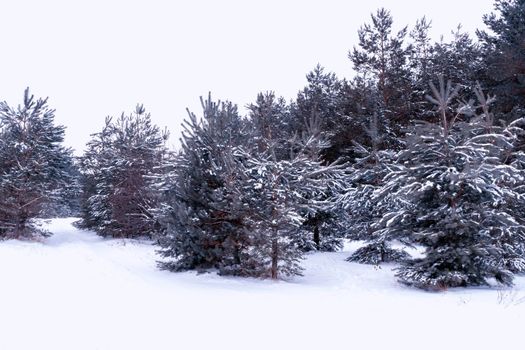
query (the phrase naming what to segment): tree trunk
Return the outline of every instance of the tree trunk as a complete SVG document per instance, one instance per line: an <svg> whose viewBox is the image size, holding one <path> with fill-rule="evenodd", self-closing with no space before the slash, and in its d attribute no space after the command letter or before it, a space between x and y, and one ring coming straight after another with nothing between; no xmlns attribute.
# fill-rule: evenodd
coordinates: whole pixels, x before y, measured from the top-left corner
<svg viewBox="0 0 525 350"><path fill-rule="evenodd" d="M277 279L278 277L278 253L279 255L278 248L278 241L276 235L277 234L274 234L274 238L272 240L272 252L271 256L272 260L271 273L271 278L273 279Z"/></svg>
<svg viewBox="0 0 525 350"><path fill-rule="evenodd" d="M313 238L313 240L316 246L316 249L319 250L320 250L320 239L319 228L316 224L314 227Z"/></svg>

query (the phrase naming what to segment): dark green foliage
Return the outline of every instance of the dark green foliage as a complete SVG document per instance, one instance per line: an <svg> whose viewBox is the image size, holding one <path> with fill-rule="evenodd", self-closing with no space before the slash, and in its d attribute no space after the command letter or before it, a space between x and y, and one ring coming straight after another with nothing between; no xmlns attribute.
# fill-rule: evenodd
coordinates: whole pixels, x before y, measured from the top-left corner
<svg viewBox="0 0 525 350"><path fill-rule="evenodd" d="M304 219L299 213L302 196L297 192L295 186L305 182L300 176L310 170L298 163L306 159L297 157L290 161L276 161L263 155L263 157L247 157L245 172L246 176L242 190L242 196L249 209L245 214L243 220L247 230L250 246L245 250L236 274L261 277L270 277L274 279L284 276L299 275L302 270L299 263L303 254L297 245L300 238L300 227Z"/></svg>
<svg viewBox="0 0 525 350"><path fill-rule="evenodd" d="M374 84L374 99L375 107L374 112L384 121L380 124L386 128L383 132L386 137L391 133L399 134L399 127L407 124L412 113L413 106L411 101L412 87L409 59L413 49L412 45L405 42L408 31L407 26L396 33L392 33L393 19L389 11L383 8L371 15L372 23L363 25L358 31L359 41L359 46L354 48L349 54L355 70L361 77L368 79ZM384 141L392 146L396 145L396 137L388 137Z"/></svg>
<svg viewBox="0 0 525 350"><path fill-rule="evenodd" d="M407 254L403 251L391 248L390 237L383 231L378 229L377 223L384 217L390 198L389 193L381 191L386 176L396 168L395 162L396 152L379 149L383 139L378 125L379 121L374 115L366 131L371 147L367 148L356 142L355 147L355 153L359 155L353 165L351 174L347 179L348 188L345 194L338 199L347 214L345 218L346 228L345 232L347 237L354 240L363 240L367 241L365 246L354 252L347 260L350 261L371 264L376 264L387 262L401 261L407 258Z"/></svg>
<svg viewBox="0 0 525 350"><path fill-rule="evenodd" d="M301 228L304 232L305 236L299 246L303 251L327 251L325 252L337 251L343 247L344 228L342 225L341 214L335 205L330 205L323 209L307 215L303 223ZM328 194L330 195L322 196L330 201L334 201L333 194Z"/></svg>
<svg viewBox="0 0 525 350"><path fill-rule="evenodd" d="M346 261L367 264L378 265L383 263L400 262L406 261L410 259L410 255L406 252L402 250L392 248L387 242L380 238L356 250Z"/></svg>
<svg viewBox="0 0 525 350"><path fill-rule="evenodd" d="M319 217L321 221L330 206L330 201L325 195L327 190L337 190L341 174L337 166L324 166L318 161L312 160L307 151L308 147L304 147L289 160L277 160L271 148L260 154L251 155L238 153L244 160L242 170L243 177L240 181L241 197L246 209L243 213L243 222L249 245L241 256L241 263L236 268L235 274L252 276L277 278L301 274L302 269L299 263L308 248L322 250L333 250L341 245L340 238L332 233L324 232L320 222L315 223L319 236L312 235L308 228L313 222L308 223L308 217ZM309 142L315 142L313 138Z"/></svg>
<svg viewBox="0 0 525 350"><path fill-rule="evenodd" d="M347 156L350 143L352 138L347 136L354 132L350 119L343 115L342 103L345 92L346 82L338 79L334 73L325 72L323 67L318 65L306 76L308 84L303 90L298 93L296 101L291 107L291 113L292 123L295 127L293 141L290 145L292 152L291 156L300 151L312 161L322 164L330 164L336 162L343 163L343 157ZM305 220L301 228L304 234L300 247L304 251L333 251L342 247L341 239L343 235L340 225L339 214L333 205L327 204L325 208L319 208L309 212L302 210L301 212ZM329 203L333 202L336 194L333 189L327 188L317 193L304 194L307 200Z"/></svg>
<svg viewBox="0 0 525 350"><path fill-rule="evenodd" d="M240 254L246 244L245 230L242 221L245 208L240 195L241 190L238 185L239 169L233 153L235 148L243 138L244 123L233 104L229 103L214 102L209 98L201 101L203 108L203 118L199 119L192 113L188 112L190 117L184 123L185 131L181 140L182 150L165 164L168 170L163 179L164 204L158 214L159 219L165 228L159 238L161 256L165 258L159 265L165 269L176 271L195 269L200 270L214 268L231 273L232 266L240 265Z"/></svg>
<svg viewBox="0 0 525 350"><path fill-rule="evenodd" d="M432 56L429 63L429 68L434 76L440 75L462 86L461 95L466 95L469 93L473 96L472 90L475 86L482 69L482 60L483 56L480 49L480 45L471 38L468 33L462 31L460 25L456 30L452 32L452 40L448 42L441 41L434 44L432 51ZM432 93L427 87L427 94Z"/></svg>
<svg viewBox="0 0 525 350"><path fill-rule="evenodd" d="M525 0L495 0L495 13L487 14L483 19L490 31L478 31L478 35L484 46L484 61L486 69L486 76L482 77L484 82L498 98L495 105L496 114L511 120L522 116L525 109Z"/></svg>
<svg viewBox="0 0 525 350"><path fill-rule="evenodd" d="M525 238L523 228L515 218L515 213L506 205L521 196L511 187L506 185L508 179L522 176L514 167L501 164L508 149L512 144L506 135L491 123L492 115L487 111L491 100L485 98L479 90L481 114L469 123L459 122L460 114L451 112L450 105L457 93L452 87L441 82L440 90L434 89L434 97L430 99L436 104L442 121L440 125L425 123L416 124L407 140L407 149L401 152L398 160L404 167L387 176L383 190L391 193L396 199L395 204L380 222L388 236L425 248L424 258L405 261L399 269L397 275L401 282L421 288L439 290L454 287L489 284L490 278L507 285L512 283L512 270L525 266L521 253ZM468 113L471 108L465 106L459 111Z"/></svg>
<svg viewBox="0 0 525 350"><path fill-rule="evenodd" d="M0 102L0 196L2 200L0 204L0 237L30 238L38 234L48 234L38 229L34 222L35 218L42 215L46 206L54 203L64 196L64 190L69 184L68 165L72 163L70 150L64 148L62 144L64 137L64 127L54 125L54 111L47 106L47 99L35 99L26 88L23 103L16 108L12 108L5 102Z"/></svg>
<svg viewBox="0 0 525 350"><path fill-rule="evenodd" d="M164 146L166 136L151 121L150 116L140 104L134 113L127 115L122 114L118 119L107 118L104 128L100 133L94 135L93 140L88 143L88 148L81 160L83 193L82 200L82 221L80 225L94 230L102 236L124 237L151 236L155 231L155 222L151 211L158 205L158 193L153 187L152 179L158 174L158 167L166 153Z"/></svg>
<svg viewBox="0 0 525 350"><path fill-rule="evenodd" d="M247 125L245 130L250 141L245 143L251 154L266 152L271 147L274 151L275 155L277 159L290 159L293 155L293 148L292 144L295 136L299 129L299 126L290 113L290 106L288 106L283 98L277 98L273 92L258 93L256 102L248 106L249 113L249 117L246 121ZM245 140L239 140L240 143Z"/></svg>
<svg viewBox="0 0 525 350"><path fill-rule="evenodd" d="M311 133L308 129L308 124L314 121L318 124L318 130L316 130L327 143L326 147L320 150L320 155L327 164L335 161L344 154L349 142L346 136L350 126L348 119L343 116L341 108L345 82L338 79L334 73L326 72L324 68L318 65L306 76L308 85L303 90L298 93L296 100L292 107L291 115L294 127L293 133L300 135L304 133Z"/></svg>
<svg viewBox="0 0 525 350"><path fill-rule="evenodd" d="M291 114L282 99L275 99L273 93L259 94L256 104L249 105L250 110L249 119L250 137L257 141L258 147L249 151L250 155L257 157L264 155L276 161L293 161L298 157L305 157L319 166L326 160L326 152L331 146L329 140L334 134L333 130L338 129L334 123L333 113L336 109L337 97L339 90L339 83L334 74L326 74L319 65L315 70L308 75L309 86L299 93L297 103L293 105ZM334 199L333 189L328 188L310 192L300 190L303 202L317 203L316 208L300 209L304 222L300 229L302 236L299 245L300 249L307 251L314 250L323 250L332 251L342 246L339 222L336 213L329 203ZM289 132L291 125L294 129L293 135ZM321 208L323 202L326 208Z"/></svg>
<svg viewBox="0 0 525 350"><path fill-rule="evenodd" d="M81 198L82 194L81 175L78 160L71 156L66 158L66 162L64 165L65 181L63 186L60 190L59 195L46 205L41 215L46 218L61 217L79 217L81 214Z"/></svg>
<svg viewBox="0 0 525 350"><path fill-rule="evenodd" d="M494 115L488 110L494 99L483 94L479 86L473 90L479 103L456 104L455 100L460 93L459 89L441 79L439 87L431 85L433 95L427 99L436 106L439 123L417 122L409 129L404 142L405 147L396 154L356 145L363 157L358 158L350 183L351 187L340 201L350 212L348 222L350 238L367 240L367 245L357 250L348 260L356 262L377 264L394 261L402 262L396 275L402 283L429 290L441 290L451 287L486 285L494 281L507 285L512 284L513 274L525 270L525 232L522 220L523 206L523 171L519 165L522 158L518 145L523 136L522 124L518 121L505 128L494 125ZM394 242L425 250L421 258L411 258L406 252L392 248ZM369 130L373 145L378 143L376 127L372 124Z"/></svg>
<svg viewBox="0 0 525 350"><path fill-rule="evenodd" d="M304 223L307 217L314 216L327 206L328 199L319 199L336 180L336 176L332 174L335 168L323 167L317 158L322 144L314 137L301 136L288 139L284 129L287 124L287 108L282 100L275 99L273 93L259 94L256 104L250 106L250 118L246 121L239 116L235 107L229 103L214 103L209 99L203 102L203 117L200 121L193 113L189 113L189 120L185 121L185 131L182 142L182 151L166 166L171 169L164 177L165 204L158 215L165 229L158 239L161 246L160 253L165 259L159 263L161 267L172 271L216 269L222 274L257 277L279 278L300 274L302 269L299 263L303 255L303 243L312 241L312 236L305 236ZM326 240L325 246L337 244Z"/></svg>

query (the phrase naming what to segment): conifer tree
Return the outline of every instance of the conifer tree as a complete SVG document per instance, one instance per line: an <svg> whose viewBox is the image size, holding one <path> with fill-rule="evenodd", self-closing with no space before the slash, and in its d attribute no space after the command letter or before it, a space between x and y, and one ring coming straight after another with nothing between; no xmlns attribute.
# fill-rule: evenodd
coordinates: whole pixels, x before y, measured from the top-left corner
<svg viewBox="0 0 525 350"><path fill-rule="evenodd" d="M389 137L384 141L390 144L396 144L396 135L400 134L399 126L408 124L407 116L412 115L411 96L411 78L409 60L413 47L405 42L408 31L407 26L394 34L392 33L393 19L389 10L382 8L370 16L373 23L364 25L358 30L359 44L348 55L354 66L354 70L361 76L372 80L375 85L376 103L375 111L380 119L385 120L380 124L385 126L384 135ZM389 135L390 131L394 134Z"/></svg>
<svg viewBox="0 0 525 350"><path fill-rule="evenodd" d="M339 186L339 170L336 165L324 166L318 161L312 160L305 148L295 153L291 159L277 160L271 148L260 154L239 154L243 159L243 177L240 181L241 197L246 209L243 214L243 220L249 244L241 256L240 274L257 277L270 277L274 279L286 276L300 275L302 270L300 263L306 246L312 246L316 249L321 249L321 243L329 250L339 247L340 240L330 235L320 238L309 234L305 236L306 230L304 225L308 218L320 213L328 213L330 208L330 200L323 198L327 190L337 190Z"/></svg>
<svg viewBox="0 0 525 350"><path fill-rule="evenodd" d="M493 278L503 284L511 284L513 275L511 270L522 265L523 261L521 250L524 242L523 227L515 218L515 213L506 205L520 196L511 186L506 186L508 179L521 176L514 167L501 164L510 144L508 138L492 124L492 117L487 108L491 101L478 90L480 106L463 106L456 113L450 106L459 91L441 80L439 89L432 86L433 96L429 98L436 106L441 119L441 124L417 123L407 139L407 147L398 157L402 168L388 175L383 190L393 194L395 200L379 223L382 231L387 235L408 244L416 244L425 248L425 257L404 261L397 274L401 282L421 288L439 290L453 287L489 284L489 280ZM461 121L462 115L469 115L480 108L482 113L473 116L471 122ZM515 267L509 268L509 261Z"/></svg>
<svg viewBox="0 0 525 350"><path fill-rule="evenodd" d="M65 181L63 187L60 188L58 194L51 202L47 204L42 213L43 216L48 218L55 217L79 217L81 214L81 200L82 192L80 166L79 168L78 158L71 156L67 157L63 168L65 176Z"/></svg>
<svg viewBox="0 0 525 350"><path fill-rule="evenodd" d="M54 110L49 108L46 99L36 99L25 89L23 103L16 108L12 108L5 102L0 102L0 195L2 199L0 203L0 237L31 238L38 234L47 235L35 225L34 219L42 215L45 206L59 199L68 184L67 164L71 162L71 151L62 146L65 127L54 125Z"/></svg>
<svg viewBox="0 0 525 350"><path fill-rule="evenodd" d="M474 91L483 69L482 55L480 45L472 39L470 35L462 30L460 24L452 33L452 38L449 42L442 40L434 44L429 64L429 68L434 76L442 75L455 82L459 82L461 88L458 92L457 100L465 100L476 99ZM424 120L435 122L440 122L436 114L426 113ZM428 83L425 91L425 95L429 95L433 93L428 87ZM426 104L427 111L431 111L432 105Z"/></svg>
<svg viewBox="0 0 525 350"><path fill-rule="evenodd" d="M274 92L258 93L255 103L248 105L249 115L246 128L247 136L253 141L246 144L251 154L264 152L271 146L274 150L275 154L278 159L289 159L291 156L290 152L293 148L291 143L300 128L297 122L293 120L290 111L290 107L282 97L276 97Z"/></svg>
<svg viewBox="0 0 525 350"><path fill-rule="evenodd" d="M432 44L429 32L432 26L432 22L423 17L417 21L413 29L410 31L409 36L412 41L412 49L410 53L410 65L412 69L415 82L414 85L422 88L425 85L423 89L426 90L426 86L430 80L431 76L430 61L433 51ZM420 95L421 99L424 99L425 95Z"/></svg>
<svg viewBox="0 0 525 350"><path fill-rule="evenodd" d="M410 31L409 36L412 42L412 49L410 53L409 62L412 78L412 95L411 99L414 105L414 113L419 119L423 119L428 116L423 114L429 109L428 105L425 101L425 97L428 93L428 83L431 79L432 72L431 65L431 60L433 53L433 49L431 39L429 33L432 23L424 17L417 21L413 29Z"/></svg>
<svg viewBox="0 0 525 350"><path fill-rule="evenodd" d="M296 157L293 161L283 160L279 161L263 155L258 157L248 156L244 173L246 177L242 189L243 200L250 209L244 216L244 221L249 239L249 245L243 253L240 268L243 275L276 279L283 276L300 275L302 270L300 264L303 254L299 246L301 235L300 227L304 219L300 214L299 208L300 196L297 192L291 191L292 182L298 181L293 172L297 169Z"/></svg>
<svg viewBox="0 0 525 350"><path fill-rule="evenodd" d="M328 138L323 132L320 118L314 115L305 122L305 131L297 142L299 151L298 155L305 157L314 172L319 171L320 176L309 179L304 187L296 189L302 194L302 205L306 205L301 212L304 217L301 229L305 234L300 246L304 251L335 251L343 247L342 239L344 235L343 223L341 219L342 211L335 201L343 189L343 180L346 175L344 161L339 159L327 165L324 151L332 146ZM322 181L315 184L310 181Z"/></svg>
<svg viewBox="0 0 525 350"><path fill-rule="evenodd" d="M324 74L322 68L319 66L307 76L310 84L298 96L298 100L293 109L295 131L293 135L283 131L286 127L289 114L283 113L283 99L275 100L273 93L259 94L256 104L250 105L249 123L252 137L260 144L256 152L251 151L250 155L257 156L265 154L276 161L286 160L293 161L297 156L305 157L310 161L318 166L325 162L325 151L331 146L329 139L332 132L327 130L335 128L334 120L338 117L334 114L337 107L338 81L333 74ZM303 238L300 247L306 251L315 250L334 250L340 247L342 243L338 228L339 221L334 207L330 204L334 198L333 188L327 188L323 191L308 192L307 187L302 192L302 200L327 204L322 207L318 205L315 210L300 210L300 214L304 216L303 224L300 229L303 233Z"/></svg>
<svg viewBox="0 0 525 350"><path fill-rule="evenodd" d="M498 98L495 103L495 112L508 120L521 118L525 110L525 0L495 0L495 13L485 15L483 19L490 31L478 31L478 36L484 46L484 59L486 76L481 79Z"/></svg>
<svg viewBox="0 0 525 350"><path fill-rule="evenodd" d="M188 110L188 118L183 122L184 130L181 141L182 150L166 164L166 174L162 177L163 203L161 210L157 214L164 229L159 238L161 248L159 252L163 259L159 264L161 268L173 271L216 269L225 274L239 274L240 255L246 243L245 232L242 220L245 208L240 196L238 180L240 173L234 153L235 148L242 143L245 123L238 113L236 106L229 102L213 102L210 95L207 100L201 99L203 113L202 120Z"/></svg>
<svg viewBox="0 0 525 350"><path fill-rule="evenodd" d="M320 162L310 160L309 155L314 145L313 139L306 145L283 139L284 132L278 128L286 111L282 100L275 99L273 93L259 94L256 104L250 106L250 120L245 120L240 117L235 106L231 104L202 100L203 116L200 120L191 112L185 124L181 151L168 166L170 170L164 177L163 189L165 196L164 204L159 216L165 229L159 238L162 260L159 267L173 271L217 269L221 274L269 278L280 278L301 273L300 260L304 254L300 244L304 242L303 223L308 214L312 213L326 203L317 199L333 180L328 174L333 169L322 166Z"/></svg>
<svg viewBox="0 0 525 350"><path fill-rule="evenodd" d="M368 148L374 147L369 136L367 131L373 118L386 122L377 109L378 104L375 84L367 78L362 76L356 76L352 80L343 82L340 104L342 118L345 120L340 131L338 127L338 135L337 139L333 141L333 146L337 152L339 159L346 161L355 161L355 159L361 157L361 152L356 152L355 143ZM382 138L378 146L380 150L385 148L388 140ZM388 125L377 125L381 129L377 132L388 133Z"/></svg>
<svg viewBox="0 0 525 350"><path fill-rule="evenodd" d="M385 177L399 167L396 163L397 153L391 150L381 150L380 145L382 141L382 136L379 131L378 118L374 117L366 130L372 146L368 148L355 142L356 153L360 155L352 167L352 174L347 178L347 182L350 187L338 200L347 213L347 223L346 236L354 240L364 240L368 243L354 252L347 260L349 261L376 265L389 262L400 262L410 256L402 250L391 248L392 238L387 232L379 229L378 224L386 213L386 210L392 199L389 192L382 190Z"/></svg>
<svg viewBox="0 0 525 350"><path fill-rule="evenodd" d="M162 133L157 126L152 124L151 118L142 105L138 105L134 113L128 115L122 114L119 118L115 119L108 117L102 131L94 136L88 144L88 148L81 160L84 190L83 203L83 221L81 225L94 230L102 236L125 237L151 236L155 231L155 223L152 212L158 202L158 195L152 186L152 182L158 170L158 166L166 152L164 145L167 135Z"/></svg>
<svg viewBox="0 0 525 350"><path fill-rule="evenodd" d="M334 73L326 71L319 63L306 77L308 83L306 87L298 93L295 103L292 104L292 116L294 123L294 132L300 135L304 133L308 133L307 124L314 120L318 125L318 131L324 140L328 141L328 146L321 150L320 154L325 162L330 163L335 161L341 156L340 151L344 151L348 141L345 135L349 128L348 119L343 116L341 112L343 88L345 82L338 79Z"/></svg>

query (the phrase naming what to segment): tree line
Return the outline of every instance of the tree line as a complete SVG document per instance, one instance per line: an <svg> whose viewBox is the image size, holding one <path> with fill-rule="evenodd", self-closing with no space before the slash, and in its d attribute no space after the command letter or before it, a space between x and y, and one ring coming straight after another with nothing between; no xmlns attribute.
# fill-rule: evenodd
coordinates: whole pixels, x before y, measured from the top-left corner
<svg viewBox="0 0 525 350"><path fill-rule="evenodd" d="M80 215L79 225L106 237L149 237L159 244L160 267L171 271L214 270L223 275L277 278L302 274L301 261L308 251L334 251L341 248L345 239L366 241L348 260L373 264L398 262L397 277L404 284L431 290L462 286L490 285L494 281L510 286L515 275L525 271L525 169L525 0L495 0L495 12L483 17L487 31L478 30L475 39L457 27L450 40L432 41L428 34L432 23L424 17L413 27L394 32L391 12L380 8L358 31L358 43L347 55L356 75L345 80L317 65L307 76L307 85L289 102L272 92L262 92L247 108L247 115L242 115L233 102L201 98L202 114L188 113L177 152L166 147L168 133L152 123L149 113L139 104L132 113L106 119L104 129L93 135L83 155L77 159L63 145L64 127L54 125L54 111L48 107L47 100L36 99L26 90L22 104L16 108L0 102L0 238L32 238L45 233L36 226L36 217L59 215ZM405 248L418 248L422 256L410 255Z"/></svg>

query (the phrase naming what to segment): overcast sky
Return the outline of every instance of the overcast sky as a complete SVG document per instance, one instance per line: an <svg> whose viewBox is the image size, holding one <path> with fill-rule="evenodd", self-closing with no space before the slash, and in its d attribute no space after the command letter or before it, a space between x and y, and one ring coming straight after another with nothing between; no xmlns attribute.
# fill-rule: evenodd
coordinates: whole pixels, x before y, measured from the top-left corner
<svg viewBox="0 0 525 350"><path fill-rule="evenodd" d="M114 115L133 110L137 103L144 103L156 124L171 129L173 145L179 137L180 123L186 116L185 107L200 113L199 96L212 92L214 97L233 101L241 106L253 101L259 91L272 90L290 100L306 84L305 76L318 62L341 77L350 77L352 67L346 54L357 42L357 29L370 19L370 13L381 7L390 8L397 28L414 24L417 19L425 15L433 22L432 36L437 40L442 35L448 35L460 22L469 33L482 26L481 16L492 10L493 0L460 1L392 0L341 1L331 0L307 1L267 0L263 1L223 0L162 1L158 0L132 1L93 0L87 1L44 1L2 0L0 24L1 51L0 58L0 99L17 105L27 85L36 96L50 96L50 105L56 109L56 122L67 126L66 144L81 152L90 134L101 130L106 115Z"/></svg>

